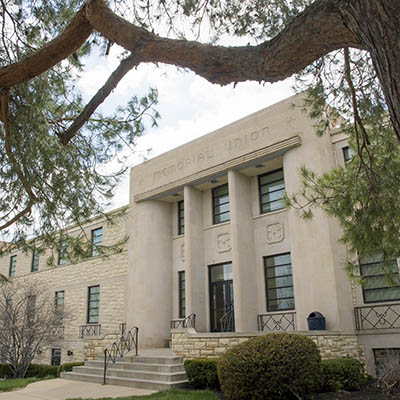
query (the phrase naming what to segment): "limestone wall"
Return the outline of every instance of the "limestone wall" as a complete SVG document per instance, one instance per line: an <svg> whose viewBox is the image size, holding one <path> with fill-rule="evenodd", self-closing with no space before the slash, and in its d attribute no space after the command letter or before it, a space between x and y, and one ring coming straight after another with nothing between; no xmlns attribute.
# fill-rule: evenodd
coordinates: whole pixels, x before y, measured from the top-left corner
<svg viewBox="0 0 400 400"><path fill-rule="evenodd" d="M175 355L183 357L184 359L205 358L214 358L219 356L233 346L246 341L253 337L261 336L267 334L266 332L243 333L230 332L224 333L198 333L192 329L187 329L183 330L177 329L171 331L172 337L172 350ZM328 359L349 356L365 362L365 355L364 346L358 344L357 336L353 334L349 334L332 331L318 331L308 332L294 332L297 334L302 334L308 336L316 343L320 350L322 359Z"/></svg>

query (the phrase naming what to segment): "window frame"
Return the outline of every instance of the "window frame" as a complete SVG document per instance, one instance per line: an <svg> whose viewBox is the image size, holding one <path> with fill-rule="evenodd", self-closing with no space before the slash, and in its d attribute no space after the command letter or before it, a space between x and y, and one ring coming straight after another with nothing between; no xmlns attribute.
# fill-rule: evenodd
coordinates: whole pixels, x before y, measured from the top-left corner
<svg viewBox="0 0 400 400"><path fill-rule="evenodd" d="M185 303L186 297L186 282L185 271L178 271L178 291L179 295L178 304L178 314L179 318L185 318L186 316L186 301Z"/></svg>
<svg viewBox="0 0 400 400"><path fill-rule="evenodd" d="M265 290L266 300L266 306L267 312L283 312L291 310L295 310L296 305L295 302L294 288L293 275L293 270L292 266L291 253L288 252L266 256L263 257L264 269ZM292 285L279 287L275 287L275 289L292 288L293 292L293 296L289 297L277 297L270 300L278 300L293 299L293 307L282 308L276 309L272 309L268 299L268 291L272 289L268 289L268 280L279 278L289 277L290 276L292 280ZM291 274L282 275L270 277L268 277L267 270L270 269L274 269L278 267L286 266L290 265ZM284 255L289 255L290 259L290 264L284 263L286 264L277 264L270 268L267 264L267 259L269 259L281 256L286 256Z"/></svg>
<svg viewBox="0 0 400 400"><path fill-rule="evenodd" d="M266 173L259 175L258 176L258 180L259 202L259 206L260 214L267 214L276 211L280 210L285 209L285 206L280 207L276 209L265 211L263 211L263 206L280 201L284 198L283 197L279 199L263 203L262 200L262 196L266 194L266 193L262 194L262 192L261 188L277 182L281 181L283 182L284 190L285 194L286 192L286 187L285 183L283 167L282 167ZM261 184L261 179L265 177L266 176L279 172L280 170L282 173L282 179L276 180L263 184ZM279 191L283 189L279 189L274 191L270 193L274 193Z"/></svg>
<svg viewBox="0 0 400 400"><path fill-rule="evenodd" d="M366 300L366 291L376 291L389 289L394 288L400 288L400 273L397 261L397 259L391 260L385 262L388 263L393 263L393 266L395 266L396 270L389 274L397 277L399 281L399 284L394 286L389 286L374 288L369 288L365 289L363 285L362 288L363 303L365 304L380 303L400 301L400 295L396 298L391 299L373 300ZM362 273L363 267L375 264L382 264L382 261L375 261L364 263L361 262L361 259L359 259L359 265L360 277L363 279L382 277L385 278L386 274L385 272L381 274L369 275L365 275Z"/></svg>
<svg viewBox="0 0 400 400"><path fill-rule="evenodd" d="M91 256L94 257L101 255L101 253L98 248L98 246L102 244L103 240L103 228L102 226L91 230ZM101 233L101 235L96 235L96 231L97 232L100 231ZM101 239L97 242L94 241L98 239L96 238L100 238Z"/></svg>
<svg viewBox="0 0 400 400"><path fill-rule="evenodd" d="M212 217L213 225L219 224L221 223L230 222L230 205L229 191L229 187L228 183L226 183L213 188L212 189ZM228 211L220 212L221 213L216 213L216 207L218 207L225 204L229 204L229 208ZM227 189L227 194L222 195L218 195L218 196L215 194L217 190L221 189L222 187L226 187ZM226 196L227 195L228 197L228 201L224 203L220 204L216 204L216 199ZM216 222L216 217L226 214L228 214L228 219L223 221L220 221Z"/></svg>
<svg viewBox="0 0 400 400"><path fill-rule="evenodd" d="M184 227L185 229L184 220L184 200L181 200L177 202L177 218L178 218L177 222L178 226L177 233L179 235L184 235Z"/></svg>
<svg viewBox="0 0 400 400"><path fill-rule="evenodd" d="M34 248L32 253L31 268L31 272L38 272L39 270L39 266L40 254L38 249L36 248Z"/></svg>
<svg viewBox="0 0 400 400"><path fill-rule="evenodd" d="M9 277L15 277L16 275L16 269L17 259L17 255L13 255L11 256L10 256L9 273Z"/></svg>
<svg viewBox="0 0 400 400"><path fill-rule="evenodd" d="M56 309L60 307L64 307L65 303L65 290L58 290L60 291L55 291L55 305ZM62 298L62 304L58 304L59 297L60 298ZM58 295L62 293L62 296L60 296Z"/></svg>
<svg viewBox="0 0 400 400"><path fill-rule="evenodd" d="M348 144L347 146L341 147L342 151L344 162L345 165L349 163L352 159L356 153L355 152Z"/></svg>
<svg viewBox="0 0 400 400"><path fill-rule="evenodd" d="M51 351L51 365L54 366L60 366L61 364L61 348L52 348ZM57 360L58 360L58 363L54 361Z"/></svg>
<svg viewBox="0 0 400 400"><path fill-rule="evenodd" d="M88 286L87 312L87 324L95 324L93 325L99 324L100 318L100 285L98 285ZM97 309L97 320L95 321L90 321L91 316L89 312L93 309ZM98 299L96 300L91 300L91 296L95 294L98 294ZM92 307L91 304L92 301L97 301L97 307ZM91 293L91 290L95 288L99 288L97 293Z"/></svg>
<svg viewBox="0 0 400 400"><path fill-rule="evenodd" d="M67 257L67 253L68 243L64 240L62 240L59 245L58 252L58 256L57 265L60 266L67 264L68 260Z"/></svg>

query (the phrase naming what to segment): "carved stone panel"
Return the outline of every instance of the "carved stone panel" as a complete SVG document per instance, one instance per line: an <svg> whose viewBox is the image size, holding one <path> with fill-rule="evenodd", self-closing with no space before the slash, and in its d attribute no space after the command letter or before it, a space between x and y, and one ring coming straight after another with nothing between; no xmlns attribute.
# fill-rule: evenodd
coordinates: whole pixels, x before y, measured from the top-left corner
<svg viewBox="0 0 400 400"><path fill-rule="evenodd" d="M230 234L228 233L222 233L217 236L217 250L219 253L226 252L231 250L231 245Z"/></svg>
<svg viewBox="0 0 400 400"><path fill-rule="evenodd" d="M282 224L280 223L275 223L273 224L267 225L266 230L266 242L269 244L278 243L283 241L284 237L284 229Z"/></svg>
<svg viewBox="0 0 400 400"><path fill-rule="evenodd" d="M181 246L181 255L180 253L181 257L181 260L184 261L185 259L185 251L184 242Z"/></svg>

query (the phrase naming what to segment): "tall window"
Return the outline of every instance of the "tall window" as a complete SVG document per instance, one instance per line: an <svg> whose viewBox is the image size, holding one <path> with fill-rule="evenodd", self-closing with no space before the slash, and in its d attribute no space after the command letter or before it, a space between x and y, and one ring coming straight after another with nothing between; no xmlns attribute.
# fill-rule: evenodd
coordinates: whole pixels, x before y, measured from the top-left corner
<svg viewBox="0 0 400 400"><path fill-rule="evenodd" d="M39 267L39 253L38 249L35 248L33 251L32 255L31 272L35 272L38 271Z"/></svg>
<svg viewBox="0 0 400 400"><path fill-rule="evenodd" d="M178 235L180 235L184 234L184 201L182 200L178 202Z"/></svg>
<svg viewBox="0 0 400 400"><path fill-rule="evenodd" d="M228 183L223 185L212 189L213 205L213 223L216 224L228 221L230 220L230 207L229 200Z"/></svg>
<svg viewBox="0 0 400 400"><path fill-rule="evenodd" d="M264 257L264 263L266 287L267 309L269 311L289 310L295 308L293 285L291 260L290 253L273 256Z"/></svg>
<svg viewBox="0 0 400 400"><path fill-rule="evenodd" d="M32 326L34 323L35 318L36 300L36 295L29 295L27 298L26 314L27 316L28 326Z"/></svg>
<svg viewBox="0 0 400 400"><path fill-rule="evenodd" d="M9 273L9 277L14 277L16 273L16 265L17 257L18 256L14 255L10 257Z"/></svg>
<svg viewBox="0 0 400 400"><path fill-rule="evenodd" d="M92 286L88 288L88 314L87 321L90 325L92 323L94 324L99 323L99 316L100 294L100 286L98 285L96 286Z"/></svg>
<svg viewBox="0 0 400 400"><path fill-rule="evenodd" d="M283 169L279 169L260 176L258 177L259 181L260 207L260 213L267 213L272 211L281 209L285 207L283 200L283 198L285 191L285 186L283 174Z"/></svg>
<svg viewBox="0 0 400 400"><path fill-rule="evenodd" d="M61 241L58 252L58 265L63 265L67 263L67 242L65 241Z"/></svg>
<svg viewBox="0 0 400 400"><path fill-rule="evenodd" d="M98 247L100 244L101 246L103 234L102 233L102 227L101 227L91 231L92 252L92 256L96 256L100 255L100 251Z"/></svg>
<svg viewBox="0 0 400 400"><path fill-rule="evenodd" d="M346 146L342 148L345 165L346 164L352 159L355 154L355 151L348 146Z"/></svg>
<svg viewBox="0 0 400 400"><path fill-rule="evenodd" d="M378 254L370 257L363 257L360 261L360 271L361 275L364 280L363 289L364 303L400 300L400 285L399 272L396 260L388 261L383 264L382 254Z"/></svg>
<svg viewBox="0 0 400 400"><path fill-rule="evenodd" d="M56 309L61 308L64 306L65 292L66 291L56 291L55 294L55 303Z"/></svg>
<svg viewBox="0 0 400 400"><path fill-rule="evenodd" d="M180 271L179 273L178 271L179 287L179 318L185 318L186 314L185 299L185 271Z"/></svg>

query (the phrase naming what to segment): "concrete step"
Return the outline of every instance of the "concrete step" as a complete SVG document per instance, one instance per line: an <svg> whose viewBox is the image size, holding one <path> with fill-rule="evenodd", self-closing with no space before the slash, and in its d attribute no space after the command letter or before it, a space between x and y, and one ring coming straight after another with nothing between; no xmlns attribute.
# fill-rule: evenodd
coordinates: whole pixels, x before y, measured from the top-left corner
<svg viewBox="0 0 400 400"><path fill-rule="evenodd" d="M141 371L125 369L107 368L107 377L120 377L151 381L170 382L186 380L186 376L184 371L178 372L165 372ZM104 370L103 368L99 368L83 366L73 368L73 372L79 374L83 374L96 375L103 376Z"/></svg>
<svg viewBox="0 0 400 400"><path fill-rule="evenodd" d="M110 363L107 369L123 369L144 371L159 372L184 372L184 368L183 363L171 364L157 364L138 362L140 363L134 362L122 362L118 361L112 365ZM100 368L104 368L104 361L100 360L93 360L85 362L85 366L89 367Z"/></svg>
<svg viewBox="0 0 400 400"><path fill-rule="evenodd" d="M121 377L107 376L106 381L107 384L140 388L154 390L163 390L179 388L183 388L187 387L187 380L168 382L148 380L144 380ZM87 374L83 374L72 372L64 372L59 376L64 379L88 382L99 383L103 383L103 377L98 375Z"/></svg>

